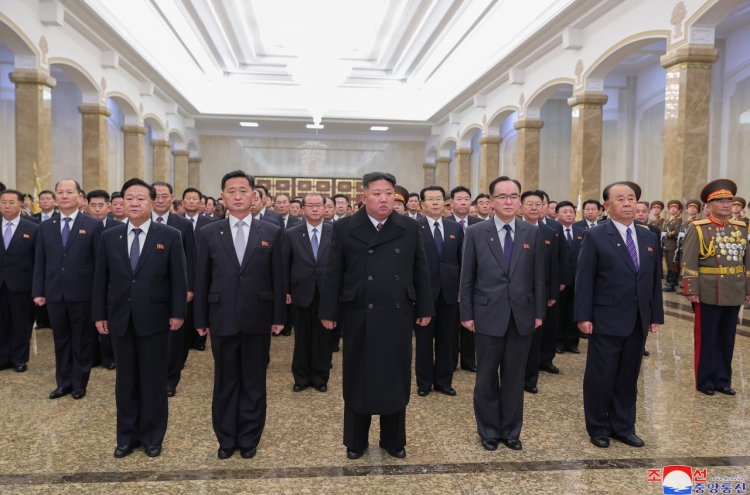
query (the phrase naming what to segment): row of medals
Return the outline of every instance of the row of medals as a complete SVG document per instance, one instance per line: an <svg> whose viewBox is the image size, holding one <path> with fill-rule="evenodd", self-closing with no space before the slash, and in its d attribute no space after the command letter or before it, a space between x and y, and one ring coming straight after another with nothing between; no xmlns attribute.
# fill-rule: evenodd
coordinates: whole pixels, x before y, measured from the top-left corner
<svg viewBox="0 0 750 495"><path fill-rule="evenodd" d="M726 257L727 261L734 261L736 262L743 258L747 243L739 230L735 230L730 236L724 235L726 232L717 231L714 240L715 245L718 245L720 254Z"/></svg>

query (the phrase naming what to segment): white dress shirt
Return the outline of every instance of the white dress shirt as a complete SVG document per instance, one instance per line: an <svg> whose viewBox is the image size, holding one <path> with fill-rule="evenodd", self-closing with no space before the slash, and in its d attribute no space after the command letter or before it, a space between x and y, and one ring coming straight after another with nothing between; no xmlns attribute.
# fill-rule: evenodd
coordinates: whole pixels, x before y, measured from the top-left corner
<svg viewBox="0 0 750 495"><path fill-rule="evenodd" d="M151 221L152 220L148 219L139 227L142 231L139 235L139 256L141 252L142 254L143 247L147 236ZM127 232L127 237L128 253L129 255L135 236L133 232L135 227L130 223L128 223Z"/></svg>
<svg viewBox="0 0 750 495"><path fill-rule="evenodd" d="M79 210L75 209L73 213L68 216L71 220L69 223L69 227L70 231L72 231L73 225L78 214L79 214ZM61 234L66 222L63 220L67 217L61 212L60 213L60 221L61 225L60 226Z"/></svg>
<svg viewBox="0 0 750 495"><path fill-rule="evenodd" d="M339 220L340 219L344 218L346 215L346 214L342 216L337 216L339 215L334 214L333 219L332 219L334 222Z"/></svg>
<svg viewBox="0 0 750 495"><path fill-rule="evenodd" d="M41 212L41 220L44 221L45 221L52 217L51 216L55 213L54 210L49 211L51 212L45 213L46 212Z"/></svg>
<svg viewBox="0 0 750 495"><path fill-rule="evenodd" d="M307 222L305 222L306 224L307 230L309 237L311 243L313 234L312 230L317 228L317 236L318 242L320 247L321 236L324 223L325 222L321 220L321 222L318 226L314 226Z"/></svg>
<svg viewBox="0 0 750 495"><path fill-rule="evenodd" d="M589 228L590 228L597 225L596 222L591 222L586 219L587 224Z"/></svg>
<svg viewBox="0 0 750 495"><path fill-rule="evenodd" d="M199 216L200 216L200 213L199 213L194 216L190 216L190 215L186 213L185 216L191 223L193 226L194 230L196 229Z"/></svg>
<svg viewBox="0 0 750 495"><path fill-rule="evenodd" d="M425 218L427 218L430 230L434 238L435 224L437 221L440 229L440 234L444 241L445 238L445 234L443 224L443 219L444 218L440 217L436 220L428 216Z"/></svg>
<svg viewBox="0 0 750 495"><path fill-rule="evenodd" d="M287 227L287 223L290 217L290 215L288 214L284 216L282 216L283 225L285 229Z"/></svg>
<svg viewBox="0 0 750 495"><path fill-rule="evenodd" d="M230 232L232 236L233 244L237 234L238 229L236 228L236 224L241 220L230 214L228 219L229 219ZM250 228L252 221L252 215L247 215L243 220L246 225L242 229L243 234L245 238L245 245L247 248L247 243L249 236Z"/></svg>
<svg viewBox="0 0 750 495"><path fill-rule="evenodd" d="M407 211L408 216L413 219L417 220L420 216L418 212L412 215L413 214Z"/></svg>
<svg viewBox="0 0 750 495"><path fill-rule="evenodd" d="M0 234L0 236L4 236L6 229L10 223L12 235L14 235L17 228L21 219L20 213L15 219L8 221L3 217L2 222L2 228Z"/></svg>
<svg viewBox="0 0 750 495"><path fill-rule="evenodd" d="M640 255L638 247L638 240L635 223L631 223L629 227L612 219L611 220L616 227L627 247L627 230L631 230L631 236L633 240L639 265L640 265Z"/></svg>
<svg viewBox="0 0 750 495"><path fill-rule="evenodd" d="M388 217L387 216L384 220L380 221L377 220L368 214L368 217L372 223L375 227L377 230L377 226L379 222L380 223L384 226L384 225L388 219Z"/></svg>
<svg viewBox="0 0 750 495"><path fill-rule="evenodd" d="M156 212L152 212L152 220L158 224L157 219L158 217L162 217L163 222L162 223L166 225L168 220L168 217L170 213L168 210L167 212L162 215L157 214Z"/></svg>
<svg viewBox="0 0 750 495"><path fill-rule="evenodd" d="M495 216L494 219L500 242L503 249L504 249L505 238L506 236L506 231L503 227L507 224L497 216ZM508 224L511 228L511 238L515 243L515 235L516 219L514 218Z"/></svg>

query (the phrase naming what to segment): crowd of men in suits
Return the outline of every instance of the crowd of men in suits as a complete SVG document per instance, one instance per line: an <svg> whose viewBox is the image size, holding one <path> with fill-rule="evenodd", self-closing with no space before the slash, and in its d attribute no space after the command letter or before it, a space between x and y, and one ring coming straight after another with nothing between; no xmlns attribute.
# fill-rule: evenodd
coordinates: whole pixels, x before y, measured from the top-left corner
<svg viewBox="0 0 750 495"><path fill-rule="evenodd" d="M98 364L116 372L117 432L116 458L126 457L142 445L147 456L159 456L167 427L168 398L175 396L190 349L205 350L208 335L215 364L212 420L222 460L239 450L243 458L255 457L266 420L266 376L272 336L294 334L293 391L327 392L333 352L338 352L343 334L344 443L348 459L360 458L367 447L372 414L380 416L380 446L397 459L406 457L406 411L411 389L412 335L416 346L415 372L418 397L435 392L455 397L452 379L457 367L477 374L473 398L477 431L486 450L521 449L524 393L538 394L539 372L559 374L553 358L565 352L579 354L579 338L589 339L583 383L586 426L593 445L608 448L610 437L637 448L645 443L635 433L637 383L647 335L663 323L662 292L674 291L680 280L696 314L696 389L708 395L735 393L731 386L731 358L739 305L750 304L745 203L730 180L709 182L699 199L686 202L689 217L683 222L681 201L668 202L669 218L662 218L663 202L640 202L641 188L633 182L617 182L604 188L603 204L593 198L582 203L582 219L577 221L578 208L570 201L552 201L544 190L525 190L517 180L500 176L475 198L465 185L447 191L435 185L410 193L389 173L373 172L363 176L363 193L356 205L344 194L272 195L239 169L223 176L219 200L188 187L177 200L171 184L130 179L119 192L83 191L77 181L66 179L38 195L40 212L32 215L23 193L1 187L0 306L0 368L26 372L32 326L50 324L55 347L56 385L49 399L85 397L91 369ZM663 259L666 263L666 286L662 288Z"/></svg>

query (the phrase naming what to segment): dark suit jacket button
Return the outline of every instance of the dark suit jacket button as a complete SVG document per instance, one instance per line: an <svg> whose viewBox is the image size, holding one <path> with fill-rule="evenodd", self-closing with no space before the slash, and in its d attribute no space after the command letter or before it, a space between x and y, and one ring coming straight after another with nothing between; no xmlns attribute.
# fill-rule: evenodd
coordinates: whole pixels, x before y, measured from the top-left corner
<svg viewBox="0 0 750 495"><path fill-rule="evenodd" d="M399 254L400 253L400 249L395 249L395 253Z"/></svg>
<svg viewBox="0 0 750 495"><path fill-rule="evenodd" d="M394 276L395 280L399 280L399 276L397 275Z"/></svg>
<svg viewBox="0 0 750 495"><path fill-rule="evenodd" d="M374 250L373 249L369 249L368 252L369 254L373 254Z"/></svg>
<svg viewBox="0 0 750 495"><path fill-rule="evenodd" d="M400 308L400 304L398 303L396 303L395 306L396 308Z"/></svg>
<svg viewBox="0 0 750 495"><path fill-rule="evenodd" d="M63 266L62 268L63 272L65 269Z"/></svg>
<svg viewBox="0 0 750 495"><path fill-rule="evenodd" d="M373 277L372 276L368 276L368 281L372 281L373 279Z"/></svg>
<svg viewBox="0 0 750 495"><path fill-rule="evenodd" d="M134 279L133 278L132 283L135 283L136 280Z"/></svg>
<svg viewBox="0 0 750 495"><path fill-rule="evenodd" d="M239 278L241 281L243 277L241 276L239 276Z"/></svg>
<svg viewBox="0 0 750 495"><path fill-rule="evenodd" d="M368 308L371 309L373 309L373 304L368 304Z"/></svg>

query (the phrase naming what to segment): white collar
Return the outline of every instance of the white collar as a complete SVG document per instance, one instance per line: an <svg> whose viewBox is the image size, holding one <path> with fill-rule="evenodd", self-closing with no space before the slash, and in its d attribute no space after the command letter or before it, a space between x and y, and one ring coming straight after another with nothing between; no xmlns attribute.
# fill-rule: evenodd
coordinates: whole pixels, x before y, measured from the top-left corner
<svg viewBox="0 0 750 495"><path fill-rule="evenodd" d="M240 219L239 219L231 214L230 214L228 219L229 221L230 229L234 229L235 225L240 221ZM253 219L252 215L250 214L245 217L242 221L244 221L247 226L250 227Z"/></svg>
<svg viewBox="0 0 750 495"><path fill-rule="evenodd" d="M13 224L16 228L20 222L21 214L19 213L16 218L13 219L9 221L7 220L3 217L3 220L7 227L7 224Z"/></svg>
<svg viewBox="0 0 750 495"><path fill-rule="evenodd" d="M150 229L151 219L149 218L140 226L139 227L144 235L148 235L149 227ZM128 225L127 234L129 237L129 234L134 230L132 229L136 228L128 219Z"/></svg>
<svg viewBox="0 0 750 495"><path fill-rule="evenodd" d="M368 217L372 223L375 228L377 229L378 222L379 223L381 223L384 227L384 225L388 219L388 217L387 217L381 221L379 221L374 218L368 214L367 215Z"/></svg>
<svg viewBox="0 0 750 495"><path fill-rule="evenodd" d="M67 216L69 217L67 218L71 218L70 226L72 227L72 226L80 212L78 209L75 209L73 213ZM60 211L60 216L61 222L64 222L64 218L66 218L66 216L61 212Z"/></svg>
<svg viewBox="0 0 750 495"><path fill-rule="evenodd" d="M495 216L494 219L497 230L499 232L505 228L503 227L507 224L497 216ZM509 222L507 223L511 228L512 231L515 232L516 224L516 218L514 218Z"/></svg>
<svg viewBox="0 0 750 495"><path fill-rule="evenodd" d="M170 212L168 211L162 215L157 214L155 211L152 211L152 220L156 221L157 218L160 217L163 219L163 223L165 224L167 223Z"/></svg>
<svg viewBox="0 0 750 495"><path fill-rule="evenodd" d="M625 226L625 225L612 219L611 220L621 235L625 236L627 235L627 231L628 229L632 229L632 234L630 234L634 236L636 234L635 229L635 224L633 223L632 222L630 226Z"/></svg>
<svg viewBox="0 0 750 495"><path fill-rule="evenodd" d="M198 213L194 216L192 216L186 212L185 215L186 218L189 219L194 219L194 220L196 223L199 217L200 217L200 213Z"/></svg>

